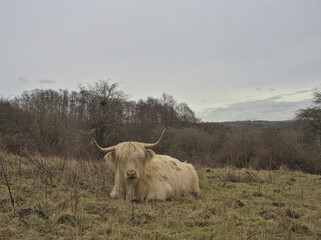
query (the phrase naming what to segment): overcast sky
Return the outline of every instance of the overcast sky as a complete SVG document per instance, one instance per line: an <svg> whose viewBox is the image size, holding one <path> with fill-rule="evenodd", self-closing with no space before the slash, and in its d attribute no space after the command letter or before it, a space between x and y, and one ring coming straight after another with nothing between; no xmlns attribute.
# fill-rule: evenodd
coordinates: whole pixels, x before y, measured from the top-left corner
<svg viewBox="0 0 321 240"><path fill-rule="evenodd" d="M90 1L76 0L9 0L0 2L0 96L10 98L19 95L25 90L44 88L76 90L79 83L86 85L95 81L111 79L111 82L120 83L120 87L132 100L145 99L149 96L160 97L164 92L172 95L180 102L186 102L203 121L265 120L287 120L293 118L296 111L311 104L311 91L321 87L321 0L214 0L192 1L184 0L140 1L132 0L122 1L94 0Z"/></svg>

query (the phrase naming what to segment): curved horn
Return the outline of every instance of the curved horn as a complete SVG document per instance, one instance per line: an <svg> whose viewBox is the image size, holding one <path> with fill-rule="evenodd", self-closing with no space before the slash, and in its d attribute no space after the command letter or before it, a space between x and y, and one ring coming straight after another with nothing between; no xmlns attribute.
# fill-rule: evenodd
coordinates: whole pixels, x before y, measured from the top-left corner
<svg viewBox="0 0 321 240"><path fill-rule="evenodd" d="M99 146L94 137L92 139L95 144L101 152L103 152L107 153L112 151L115 150L115 146L107 147L108 148L103 148L100 146Z"/></svg>
<svg viewBox="0 0 321 240"><path fill-rule="evenodd" d="M159 139L156 143L149 144L145 144L144 142L144 147L147 148L153 148L158 146L161 141L162 138L164 133L165 133L166 129L164 129Z"/></svg>

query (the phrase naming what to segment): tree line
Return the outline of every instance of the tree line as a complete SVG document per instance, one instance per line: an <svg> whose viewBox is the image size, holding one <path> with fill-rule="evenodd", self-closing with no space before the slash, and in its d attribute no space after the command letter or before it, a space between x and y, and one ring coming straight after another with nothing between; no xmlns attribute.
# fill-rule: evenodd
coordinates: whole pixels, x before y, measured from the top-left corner
<svg viewBox="0 0 321 240"><path fill-rule="evenodd" d="M119 90L118 84L107 81L100 81L86 87L81 85L78 91L36 89L31 91L26 91L21 95L12 100L1 99L0 106L0 128L2 141L12 151L21 151L21 148L40 152L42 154L67 154L73 156L86 157L92 153L91 136L95 136L98 142L104 145L113 145L128 139L142 141L152 140L161 128L166 128L187 126L199 122L194 113L186 103L177 103L173 96L164 93L160 98L149 97L145 100L133 101L128 101L128 97L123 91Z"/></svg>
<svg viewBox="0 0 321 240"><path fill-rule="evenodd" d="M201 166L214 167L221 166L250 167L258 169L277 169L281 166L313 173L321 173L321 92L315 91L313 105L306 109L302 109L297 112L296 117L290 124L279 126L267 126L261 125L256 122L244 122L235 126L227 125L223 123L206 123L197 118L195 114L186 103L178 103L174 97L165 93L159 98L149 97L145 100L130 101L125 93L119 89L119 84L106 81L100 81L86 86L80 85L77 91L37 89L25 92L11 100L5 99L0 99L0 143L3 150L23 155L24 152L43 155L53 155L67 158L88 159L100 159L102 156L92 144L91 139L93 135L101 146L110 146L125 141L155 142L158 138L163 129L168 129L161 144L155 151L162 154L167 154L184 161L188 161Z"/></svg>

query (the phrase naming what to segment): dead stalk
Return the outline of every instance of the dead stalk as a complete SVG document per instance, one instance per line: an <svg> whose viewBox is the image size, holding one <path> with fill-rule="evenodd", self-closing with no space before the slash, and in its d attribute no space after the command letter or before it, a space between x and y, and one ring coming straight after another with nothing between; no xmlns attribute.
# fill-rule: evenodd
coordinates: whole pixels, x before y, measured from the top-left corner
<svg viewBox="0 0 321 240"><path fill-rule="evenodd" d="M45 172L51 177L61 182L65 188L70 189L68 186L61 181L48 170L40 163L37 161L32 159L28 156L26 157L29 162L30 162L40 170L43 170Z"/></svg>
<svg viewBox="0 0 321 240"><path fill-rule="evenodd" d="M2 158L0 156L0 160L2 169L6 183L10 197L12 206L14 210L15 205L14 207L14 199L11 192L9 184L7 179L7 175L5 171Z"/></svg>

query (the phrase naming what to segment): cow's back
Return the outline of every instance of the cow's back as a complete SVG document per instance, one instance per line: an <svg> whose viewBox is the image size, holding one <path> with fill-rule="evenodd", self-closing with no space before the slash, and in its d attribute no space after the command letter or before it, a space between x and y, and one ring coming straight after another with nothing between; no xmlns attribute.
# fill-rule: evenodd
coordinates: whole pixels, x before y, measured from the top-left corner
<svg viewBox="0 0 321 240"><path fill-rule="evenodd" d="M155 155L152 160L147 162L144 168L144 176L139 185L138 193L141 199L158 199L165 200L170 198L187 194L194 194L198 195L200 190L199 187L199 182L197 174L194 168L191 164L185 162L181 162L176 159L166 155Z"/></svg>

